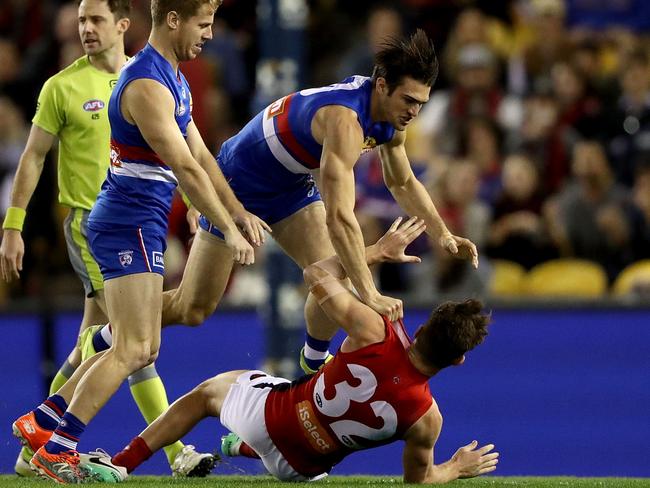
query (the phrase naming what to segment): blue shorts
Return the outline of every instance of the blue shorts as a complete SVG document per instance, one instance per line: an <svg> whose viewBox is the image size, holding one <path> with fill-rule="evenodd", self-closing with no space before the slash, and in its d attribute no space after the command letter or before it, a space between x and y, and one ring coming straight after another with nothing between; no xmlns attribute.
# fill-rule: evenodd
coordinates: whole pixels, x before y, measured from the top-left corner
<svg viewBox="0 0 650 488"><path fill-rule="evenodd" d="M166 235L159 231L137 227L118 227L113 224L89 222L87 229L88 238L91 253L99 265L104 281L131 274L150 272L164 275L164 254L166 247Z"/></svg>
<svg viewBox="0 0 650 488"><path fill-rule="evenodd" d="M286 172L281 185L257 171L252 171L252 165L248 165L246 161L237 161L225 164L219 159L219 165L235 195L245 208L249 212L264 220L267 224L272 225L290 216L313 202L321 201L321 196L312 176L305 174L298 175ZM223 235L206 217L202 215L199 222L200 227L223 240Z"/></svg>

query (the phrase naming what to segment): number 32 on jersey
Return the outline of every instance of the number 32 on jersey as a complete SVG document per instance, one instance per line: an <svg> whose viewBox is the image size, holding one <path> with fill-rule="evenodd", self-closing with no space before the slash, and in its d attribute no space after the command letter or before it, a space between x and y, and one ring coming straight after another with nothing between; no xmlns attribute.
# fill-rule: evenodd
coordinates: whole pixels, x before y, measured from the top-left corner
<svg viewBox="0 0 650 488"><path fill-rule="evenodd" d="M319 377L315 386L313 397L314 403L320 412L329 417L337 418L344 417L350 406L351 402L366 403L375 393L377 386L377 380L373 373L366 367L355 364L348 364L348 368L353 377L360 381L359 386L352 386L346 381L339 382L334 386L335 394L330 400L326 399L324 394L326 378L324 373ZM355 420L343 419L330 423L330 427L342 443L352 449L360 449L364 448L354 441L353 436L377 442L389 438L395 434L398 422L397 414L393 406L384 401L374 401L368 404L376 417L383 419L383 426L377 430Z"/></svg>

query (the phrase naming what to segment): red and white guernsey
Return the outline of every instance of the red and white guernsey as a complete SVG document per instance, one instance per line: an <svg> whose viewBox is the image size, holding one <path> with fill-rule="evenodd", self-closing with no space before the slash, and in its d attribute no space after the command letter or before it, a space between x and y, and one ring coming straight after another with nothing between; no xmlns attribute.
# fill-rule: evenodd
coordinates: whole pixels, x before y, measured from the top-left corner
<svg viewBox="0 0 650 488"><path fill-rule="evenodd" d="M329 471L346 456L354 451L376 447L401 439L409 428L426 413L433 402L428 383L429 377L417 371L408 358L407 349L411 343L401 321L395 324L384 318L386 333L385 340L348 353L340 352L313 377L275 386L266 400L265 417L268 432L273 442L292 467L300 474L310 477Z"/></svg>

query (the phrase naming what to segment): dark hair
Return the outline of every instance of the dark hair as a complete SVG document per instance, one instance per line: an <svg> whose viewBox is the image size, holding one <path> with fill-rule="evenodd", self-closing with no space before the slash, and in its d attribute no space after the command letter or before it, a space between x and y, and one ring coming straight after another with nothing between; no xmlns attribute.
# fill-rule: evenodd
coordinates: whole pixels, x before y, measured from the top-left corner
<svg viewBox="0 0 650 488"><path fill-rule="evenodd" d="M413 347L424 360L436 368L441 369L450 365L482 342L487 334L487 328L491 319L489 314L483 313L483 305L479 300L469 299L462 302L446 302L436 308L417 336Z"/></svg>
<svg viewBox="0 0 650 488"><path fill-rule="evenodd" d="M128 17L130 16L132 6L131 4L131 0L105 0L111 13L113 13L115 20L117 20ZM77 5L81 5L80 4L82 0L78 0Z"/></svg>
<svg viewBox="0 0 650 488"><path fill-rule="evenodd" d="M409 77L421 82L428 86L432 86L438 75L439 65L432 42L420 28L407 40L393 38L386 41L381 49L375 56L375 64L373 72L373 82L380 77L386 79L390 94L402 81L403 77Z"/></svg>
<svg viewBox="0 0 650 488"><path fill-rule="evenodd" d="M202 5L208 4L216 10L222 3L223 0L151 0L151 8L152 20L154 25L161 25L165 20L168 13L172 11L177 12L181 19L186 19L196 14Z"/></svg>

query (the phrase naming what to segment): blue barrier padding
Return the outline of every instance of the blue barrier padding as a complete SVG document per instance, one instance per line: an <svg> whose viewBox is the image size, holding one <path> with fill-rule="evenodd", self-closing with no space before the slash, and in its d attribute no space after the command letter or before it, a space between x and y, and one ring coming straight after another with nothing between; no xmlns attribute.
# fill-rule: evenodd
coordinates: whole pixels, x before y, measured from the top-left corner
<svg viewBox="0 0 650 488"><path fill-rule="evenodd" d="M446 461L458 447L476 439L482 443L495 443L501 455L498 475L650 476L646 442L650 437L650 311L630 310L495 310L493 326L485 344L468 355L465 365L445 370L431 380L431 387L444 417L444 426L436 451L436 462ZM164 331L158 370L166 383L169 396L173 400L213 374L230 369L258 368L264 359L263 326L253 312L219 312L199 328L170 327ZM11 420L38 404L42 398L42 383L39 369L41 333L37 316L1 316L0 321L0 387L4 397L0 401L0 473L11 473L19 446L10 433ZM86 451L99 447L115 453L145 426L124 385L88 427L79 448ZM354 454L335 469L335 474L401 474L401 442L373 451ZM184 440L206 451L215 450L224 431L216 419L207 419ZM61 361L72 346L80 318L78 314L62 314L56 320L57 349ZM257 461L236 459L218 469L218 473L261 473L262 469ZM137 471L143 474L164 474L170 471L161 452ZM411 333L427 316L427 312L409 310L405 320Z"/></svg>

